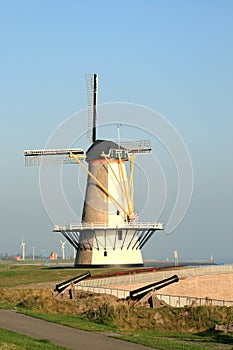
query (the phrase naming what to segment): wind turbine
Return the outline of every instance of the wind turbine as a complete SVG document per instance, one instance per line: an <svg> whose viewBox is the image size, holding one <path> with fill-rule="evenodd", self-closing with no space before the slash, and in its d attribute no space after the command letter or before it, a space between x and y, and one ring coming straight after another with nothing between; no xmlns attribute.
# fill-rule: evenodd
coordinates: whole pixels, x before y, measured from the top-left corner
<svg viewBox="0 0 233 350"><path fill-rule="evenodd" d="M66 241L63 242L60 238L59 240L61 244L62 258L64 261L65 259L65 247Z"/></svg>
<svg viewBox="0 0 233 350"><path fill-rule="evenodd" d="M26 243L24 241L22 236L21 249L22 247L22 260L25 260L25 247Z"/></svg>
<svg viewBox="0 0 233 350"><path fill-rule="evenodd" d="M179 265L178 260L178 251L176 250L174 250L174 265L177 266Z"/></svg>

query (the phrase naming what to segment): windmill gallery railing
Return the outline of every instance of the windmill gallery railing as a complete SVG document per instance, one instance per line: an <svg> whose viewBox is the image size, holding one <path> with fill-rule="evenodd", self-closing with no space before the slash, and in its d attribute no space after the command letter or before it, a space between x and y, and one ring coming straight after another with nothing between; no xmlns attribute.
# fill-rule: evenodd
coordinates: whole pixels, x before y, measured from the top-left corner
<svg viewBox="0 0 233 350"><path fill-rule="evenodd" d="M54 230L52 231L59 232L69 230L90 230L94 229L96 230L101 229L99 230L108 229L122 229L120 228L127 229L150 229L148 228L155 229L163 229L163 223L158 222L154 222L152 223L127 223L123 225L119 226L115 226L104 223L90 223L92 224L84 223L79 224L59 225L54 225Z"/></svg>

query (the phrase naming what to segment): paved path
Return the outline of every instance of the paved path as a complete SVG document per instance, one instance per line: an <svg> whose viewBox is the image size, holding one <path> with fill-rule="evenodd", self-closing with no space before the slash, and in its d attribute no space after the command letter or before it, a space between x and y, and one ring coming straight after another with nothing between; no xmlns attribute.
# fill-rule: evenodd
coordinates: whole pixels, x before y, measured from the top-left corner
<svg viewBox="0 0 233 350"><path fill-rule="evenodd" d="M4 310L0 309L0 328L6 329L27 335L34 338L42 339L46 339L55 344L76 350L120 350L146 350L153 349L141 345L135 344L118 339L114 339L102 334L99 334L83 331L69 327L56 324L20 314L19 314L12 310Z"/></svg>

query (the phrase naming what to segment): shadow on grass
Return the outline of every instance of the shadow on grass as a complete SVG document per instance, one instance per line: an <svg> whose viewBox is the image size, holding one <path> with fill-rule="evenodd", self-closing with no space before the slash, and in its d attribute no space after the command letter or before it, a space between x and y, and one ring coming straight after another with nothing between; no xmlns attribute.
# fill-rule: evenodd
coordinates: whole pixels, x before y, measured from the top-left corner
<svg viewBox="0 0 233 350"><path fill-rule="evenodd" d="M194 334L196 335L203 338L204 341L205 337L207 341L211 339L211 341L213 341L217 343L233 345L233 334L225 333L218 331L213 330L215 329L210 329L208 330L203 332L197 333Z"/></svg>
<svg viewBox="0 0 233 350"><path fill-rule="evenodd" d="M73 270L82 270L80 269L75 268L77 267L71 266L46 266L41 268L43 269L41 270L62 270L66 269Z"/></svg>

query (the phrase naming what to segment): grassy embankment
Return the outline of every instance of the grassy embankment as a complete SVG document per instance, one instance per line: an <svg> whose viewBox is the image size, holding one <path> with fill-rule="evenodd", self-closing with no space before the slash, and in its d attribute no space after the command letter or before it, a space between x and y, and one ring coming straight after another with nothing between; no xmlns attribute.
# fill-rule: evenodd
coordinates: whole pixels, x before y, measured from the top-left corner
<svg viewBox="0 0 233 350"><path fill-rule="evenodd" d="M233 308L208 306L204 307L178 308L165 307L157 309L138 307L125 301L119 300L113 297L81 292L78 293L76 300L63 299L52 296L52 290L55 284L84 272L83 270L69 269L58 269L41 266L13 265L2 265L0 269L0 308L15 308L21 312L50 321L60 323L77 328L92 331L113 331L121 334L121 338L160 349L184 349L191 350L210 349L229 350L233 349L233 335L217 333L213 330L214 324L228 324L233 322ZM12 340L12 334L5 336L7 332L0 330L0 349L12 349L5 346L7 339ZM34 284L52 282L49 288L45 286L39 288ZM18 336L14 334L15 341L13 349L24 349L16 344ZM58 347L48 343L45 349L60 349ZM91 270L92 276L103 272L103 270ZM30 348L37 349L42 344L35 340L36 344ZM20 334L19 340L23 338Z"/></svg>

